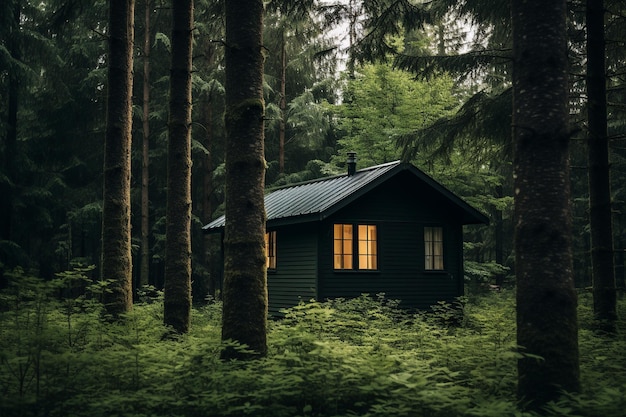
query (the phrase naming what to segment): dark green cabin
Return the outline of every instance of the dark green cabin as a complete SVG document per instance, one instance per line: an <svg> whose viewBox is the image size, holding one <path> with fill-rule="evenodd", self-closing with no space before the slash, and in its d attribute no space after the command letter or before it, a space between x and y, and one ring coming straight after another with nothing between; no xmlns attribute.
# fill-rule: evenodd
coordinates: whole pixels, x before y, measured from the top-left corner
<svg viewBox="0 0 626 417"><path fill-rule="evenodd" d="M357 297L364 293L375 294L384 293L387 298L400 300L402 307L424 309L440 301L450 301L463 294L463 225L489 223L486 217L413 165L396 161L356 171L354 155L349 158L347 175L324 178L278 189L266 195L267 232L269 311L274 314L285 308L294 306L301 300ZM204 227L205 233L223 232L226 219L222 216Z"/></svg>

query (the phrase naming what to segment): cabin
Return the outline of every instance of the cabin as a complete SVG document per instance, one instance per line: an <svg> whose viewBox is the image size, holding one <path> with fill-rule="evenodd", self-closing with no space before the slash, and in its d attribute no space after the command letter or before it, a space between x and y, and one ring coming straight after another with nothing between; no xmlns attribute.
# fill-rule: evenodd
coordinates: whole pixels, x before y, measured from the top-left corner
<svg viewBox="0 0 626 417"><path fill-rule="evenodd" d="M267 272L270 314L275 314L302 301L357 297L365 293L372 294L384 293L387 298L400 300L400 306L410 309L426 309L440 301L450 301L464 294L463 225L488 223L487 217L413 165L397 161L357 170L355 154L348 153L348 173L282 187L265 195ZM203 227L205 233L223 233L225 220L224 215Z"/></svg>

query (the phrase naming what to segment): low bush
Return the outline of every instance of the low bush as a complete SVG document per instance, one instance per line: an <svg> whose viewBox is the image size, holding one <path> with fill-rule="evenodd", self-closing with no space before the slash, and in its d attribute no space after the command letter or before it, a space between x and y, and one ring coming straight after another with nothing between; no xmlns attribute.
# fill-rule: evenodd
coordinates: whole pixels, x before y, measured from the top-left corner
<svg viewBox="0 0 626 417"><path fill-rule="evenodd" d="M93 287L86 278L87 270L79 269L60 275L56 281L45 283L19 270L12 273L10 287L0 294L0 416L96 417L101 416L322 416L527 417L538 415L519 411L515 400L516 374L515 314L513 293L503 291L460 301L454 305L440 303L427 313L408 313L381 295L353 299L303 303L284 312L284 318L270 321L268 357L250 362L220 361L220 333L221 305L216 302L193 310L192 331L176 340L162 336L169 333L162 323L162 299L154 294L136 305L124 322L112 323L103 320L98 297L103 287ZM626 345L623 318L617 336L599 335L591 329L590 297L580 296L580 339L583 394L564 394L560 401L547 405L542 416L622 416L626 405ZM625 303L620 301L620 317L624 317Z"/></svg>

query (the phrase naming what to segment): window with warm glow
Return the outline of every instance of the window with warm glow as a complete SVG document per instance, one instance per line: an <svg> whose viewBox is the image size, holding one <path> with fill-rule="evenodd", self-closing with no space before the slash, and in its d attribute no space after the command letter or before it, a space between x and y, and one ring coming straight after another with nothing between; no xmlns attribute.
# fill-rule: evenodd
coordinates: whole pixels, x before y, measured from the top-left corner
<svg viewBox="0 0 626 417"><path fill-rule="evenodd" d="M376 225L358 225L358 265L359 269L368 269L373 270L377 269L377 246Z"/></svg>
<svg viewBox="0 0 626 417"><path fill-rule="evenodd" d="M353 226L350 224L334 224L334 269L353 269Z"/></svg>
<svg viewBox="0 0 626 417"><path fill-rule="evenodd" d="M265 234L266 263L267 269L276 269L276 231L270 231Z"/></svg>
<svg viewBox="0 0 626 417"><path fill-rule="evenodd" d="M361 224L357 225L347 224L334 224L334 231L333 258L334 269L339 270L349 270L353 269L364 270L375 270L378 268L377 259L377 230L375 225L369 225Z"/></svg>
<svg viewBox="0 0 626 417"><path fill-rule="evenodd" d="M444 270L443 247L443 227L424 227L425 258L425 270Z"/></svg>

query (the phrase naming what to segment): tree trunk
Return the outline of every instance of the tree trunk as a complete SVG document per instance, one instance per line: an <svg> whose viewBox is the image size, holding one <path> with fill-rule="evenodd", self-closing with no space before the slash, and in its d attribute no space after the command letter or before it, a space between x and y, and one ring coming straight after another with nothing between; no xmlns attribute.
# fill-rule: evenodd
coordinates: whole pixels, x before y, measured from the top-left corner
<svg viewBox="0 0 626 417"><path fill-rule="evenodd" d="M213 104L213 94L210 90L202 99L201 116L202 114L202 123L205 129L204 145L207 151L207 153L202 161L202 201L201 207L203 224L209 223L212 219L214 203L213 160L213 144L214 138L213 119L214 115ZM213 272L214 257L212 244L216 236L213 234L204 233L203 238L202 247L203 259L208 275L207 282L202 285L203 291L202 297L207 295L216 296L217 285L216 280L217 276ZM210 70L214 66L215 54L215 48L213 43L207 42L205 46L206 68Z"/></svg>
<svg viewBox="0 0 626 417"><path fill-rule="evenodd" d="M168 156L166 231L166 253L165 276L164 323L172 327L177 333L185 333L189 330L191 307L191 135L191 81L192 59L193 0L178 0L173 3L172 50L170 82L170 92Z"/></svg>
<svg viewBox="0 0 626 417"><path fill-rule="evenodd" d="M495 223L495 260L497 264L504 265L504 232L503 209L496 208L494 213ZM501 272L495 275L495 284L500 288L504 283L505 274ZM496 197L501 198L504 196L502 184L501 185L496 186Z"/></svg>
<svg viewBox="0 0 626 417"><path fill-rule="evenodd" d="M264 184L265 165L263 120L264 114L263 87L263 43L262 34L264 6L262 0L231 0L226 2L226 101L225 122L227 138L226 149L226 173L224 263L223 318L222 340L232 340L247 346L255 354L246 354L231 348L223 351L222 358L245 358L263 356L267 353L266 331L267 327L267 291L264 242L265 229Z"/></svg>
<svg viewBox="0 0 626 417"><path fill-rule="evenodd" d="M150 18L152 6L152 0L145 0L145 18L143 60L143 114L142 119L143 125L142 148L141 194L141 254L140 275L139 286L144 286L149 284L150 248L149 243L150 230L149 227L149 148L150 126L149 122L150 104L150 69L151 37Z"/></svg>
<svg viewBox="0 0 626 417"><path fill-rule="evenodd" d="M280 87L280 100L279 104L280 110L279 133L279 173L283 175L285 168L285 146L286 124L287 115L286 94L286 70L287 64L286 49L285 34L283 30L281 34L281 64Z"/></svg>
<svg viewBox="0 0 626 417"><path fill-rule="evenodd" d="M130 179L131 157L133 44L134 40L134 0L111 0L109 7L109 39L107 113L104 164L102 246L102 278L112 280L111 291L104 294L104 300L107 312L116 318L132 309L132 269L130 213Z"/></svg>
<svg viewBox="0 0 626 417"><path fill-rule="evenodd" d="M4 151L0 160L2 164L0 173L4 173L6 178L0 181L0 192L2 196L0 200L0 240L12 240L13 198L14 200L14 182L16 178L17 136L17 116L18 110L20 78L15 69L9 71L9 76L7 98L7 113L6 134L4 142L4 149L0 145L0 151ZM10 55L13 60L17 61L21 61L21 49L19 43L19 35L21 11L21 2L15 2L13 11L12 22L9 31L9 37L7 41Z"/></svg>
<svg viewBox="0 0 626 417"><path fill-rule="evenodd" d="M616 309L616 287L614 261L612 219L609 162L609 145L607 131L607 111L605 61L604 17L604 0L587 0L586 12L587 34L587 85L588 107L588 148L589 170L589 193L593 295L594 314L599 328L609 331L615 331Z"/></svg>
<svg viewBox="0 0 626 417"><path fill-rule="evenodd" d="M580 390L577 321L577 303L572 268L570 190L569 171L568 84L567 73L566 0L512 0L513 39L513 137L514 141L515 237L517 292L517 339L523 353L541 356L542 360L524 356L518 362L518 397L531 409L538 409L546 403L559 397L561 390L576 391Z"/></svg>

